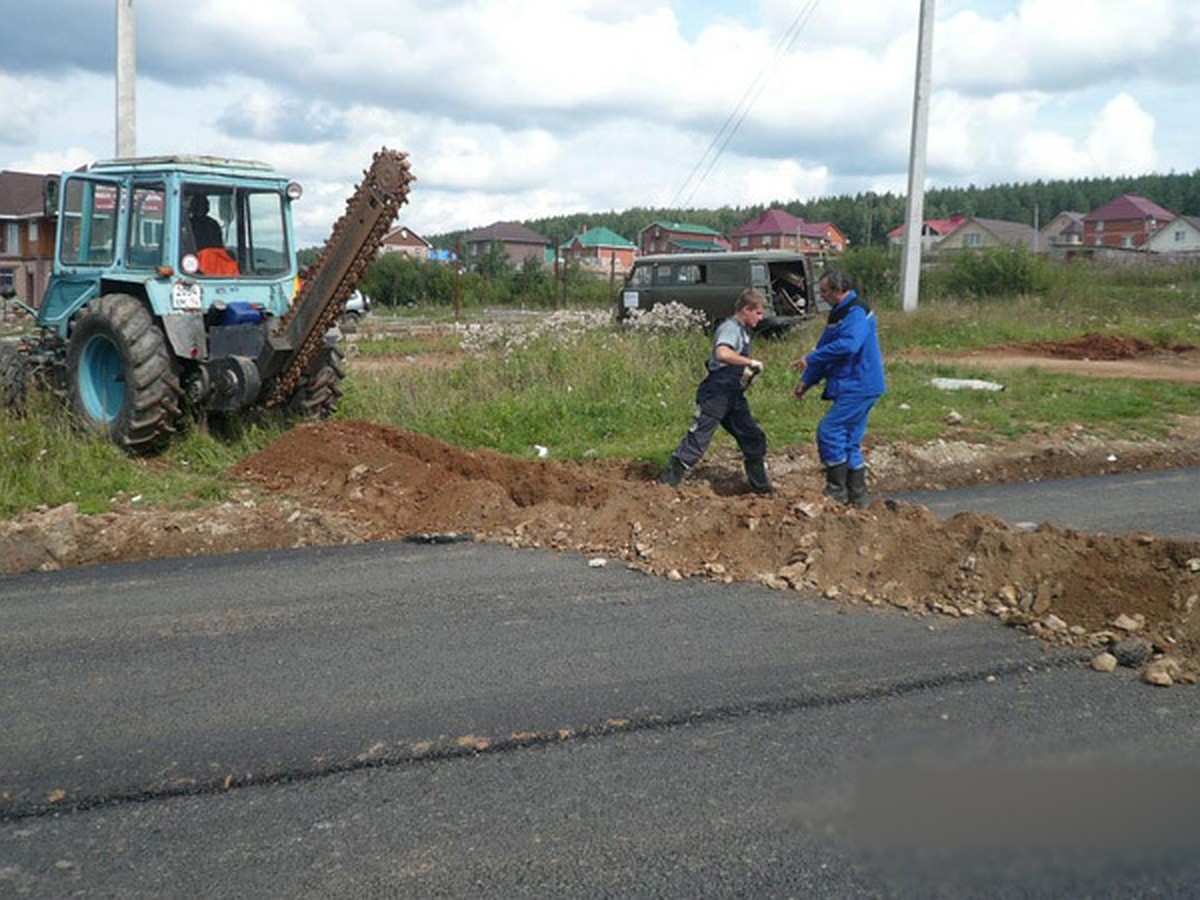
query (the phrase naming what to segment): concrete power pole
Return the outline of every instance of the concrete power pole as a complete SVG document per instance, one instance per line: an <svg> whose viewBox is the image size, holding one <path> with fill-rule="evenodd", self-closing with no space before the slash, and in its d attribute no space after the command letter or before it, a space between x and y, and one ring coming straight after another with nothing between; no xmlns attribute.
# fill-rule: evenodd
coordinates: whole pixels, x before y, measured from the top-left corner
<svg viewBox="0 0 1200 900"><path fill-rule="evenodd" d="M924 192L929 106L931 87L931 61L935 0L921 0L910 156L904 249L901 271L902 289L902 306L905 311L916 310L918 303L924 211Z"/></svg>
<svg viewBox="0 0 1200 900"><path fill-rule="evenodd" d="M136 27L134 7L134 0L116 0L117 35L116 66L116 157L131 157L136 155Z"/></svg>

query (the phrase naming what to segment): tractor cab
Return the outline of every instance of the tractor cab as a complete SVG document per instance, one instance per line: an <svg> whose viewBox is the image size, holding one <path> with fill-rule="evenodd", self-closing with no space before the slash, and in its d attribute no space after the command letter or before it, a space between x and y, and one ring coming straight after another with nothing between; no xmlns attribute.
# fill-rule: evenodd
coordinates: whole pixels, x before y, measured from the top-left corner
<svg viewBox="0 0 1200 900"><path fill-rule="evenodd" d="M296 267L290 203L300 196L300 185L287 181L263 163L213 158L172 156L99 162L83 171L65 173L57 184L58 218L54 273L38 316L40 325L56 329L64 336L72 315L96 296L118 290L144 300L170 333L172 318L230 310L257 310L260 315L283 315L293 298Z"/></svg>

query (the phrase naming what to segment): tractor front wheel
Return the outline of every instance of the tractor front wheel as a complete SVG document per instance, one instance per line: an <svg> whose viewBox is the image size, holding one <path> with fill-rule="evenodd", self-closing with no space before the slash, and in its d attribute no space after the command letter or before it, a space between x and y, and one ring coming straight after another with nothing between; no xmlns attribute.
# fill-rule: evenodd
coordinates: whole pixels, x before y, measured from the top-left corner
<svg viewBox="0 0 1200 900"><path fill-rule="evenodd" d="M106 435L113 443L134 454L158 451L176 430L180 417L180 388L178 376L163 333L144 304L131 295L117 294L101 296L84 307L72 322L67 355L67 368L72 408L79 423L88 430Z"/></svg>

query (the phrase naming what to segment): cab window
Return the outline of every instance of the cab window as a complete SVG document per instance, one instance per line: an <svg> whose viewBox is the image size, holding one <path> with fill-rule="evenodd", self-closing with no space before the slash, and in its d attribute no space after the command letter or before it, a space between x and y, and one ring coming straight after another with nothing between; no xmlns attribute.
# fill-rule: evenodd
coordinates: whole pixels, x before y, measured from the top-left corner
<svg viewBox="0 0 1200 900"><path fill-rule="evenodd" d="M131 197L131 212L129 233L127 237L126 257L127 265L132 268L153 268L161 264L165 186L161 183L135 186Z"/></svg>
<svg viewBox="0 0 1200 900"><path fill-rule="evenodd" d="M59 249L59 260L65 266L109 266L114 262L117 243L117 215L122 203L122 191L120 183L81 178L69 178L66 182L62 207L61 238Z"/></svg>

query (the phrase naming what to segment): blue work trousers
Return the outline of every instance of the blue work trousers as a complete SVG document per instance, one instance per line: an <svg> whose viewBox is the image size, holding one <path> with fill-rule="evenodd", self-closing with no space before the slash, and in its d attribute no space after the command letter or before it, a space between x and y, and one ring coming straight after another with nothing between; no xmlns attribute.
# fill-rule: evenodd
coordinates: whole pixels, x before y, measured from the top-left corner
<svg viewBox="0 0 1200 900"><path fill-rule="evenodd" d="M851 470L860 469L865 465L861 444L866 433L869 414L879 396L859 396L836 397L818 424L816 432L818 451L822 465L826 467L846 463Z"/></svg>
<svg viewBox="0 0 1200 900"><path fill-rule="evenodd" d="M691 425L674 454L689 469L699 461L709 446L718 426L722 427L734 438L745 460L759 460L765 458L767 446L766 436L754 418L744 393L737 381L731 378L709 378L701 382L696 394L696 408Z"/></svg>

